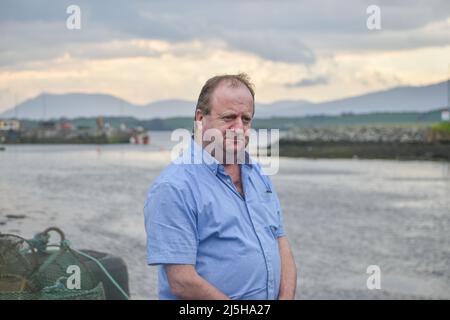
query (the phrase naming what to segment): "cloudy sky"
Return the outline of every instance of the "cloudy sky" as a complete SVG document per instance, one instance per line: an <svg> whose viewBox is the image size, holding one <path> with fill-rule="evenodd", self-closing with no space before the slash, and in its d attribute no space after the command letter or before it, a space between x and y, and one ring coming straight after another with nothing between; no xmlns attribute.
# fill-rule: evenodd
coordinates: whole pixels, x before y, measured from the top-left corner
<svg viewBox="0 0 450 320"><path fill-rule="evenodd" d="M450 75L450 1L446 0L393 0L311 1L219 0L197 1L177 0L155 1L84 1L0 0L0 112L15 104L44 92L59 93L74 92L107 93L141 104L163 99L184 99L195 100L204 81L214 74L247 72L255 82L257 102L297 99L324 101L402 85L422 85L444 81ZM69 5L78 5L81 11L81 29L69 30L66 25L69 15L66 11ZM369 30L366 23L369 16L366 11L371 4L380 7L381 30Z"/></svg>

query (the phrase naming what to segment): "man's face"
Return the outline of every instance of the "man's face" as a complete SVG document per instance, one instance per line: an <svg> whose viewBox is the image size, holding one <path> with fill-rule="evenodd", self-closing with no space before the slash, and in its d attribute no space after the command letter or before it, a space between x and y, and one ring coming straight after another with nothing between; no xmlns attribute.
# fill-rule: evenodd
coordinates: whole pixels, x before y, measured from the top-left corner
<svg viewBox="0 0 450 320"><path fill-rule="evenodd" d="M202 133L205 137L205 132L210 129L216 129L220 131L222 141L215 141L223 146L223 152L230 154L234 154L245 149L249 139L249 128L250 130L253 114L253 98L247 87L243 84L236 87L231 87L228 81L224 81L216 88L212 95L210 103L210 112L207 116L197 109L196 121L202 121ZM204 142L204 146L209 144L211 142Z"/></svg>

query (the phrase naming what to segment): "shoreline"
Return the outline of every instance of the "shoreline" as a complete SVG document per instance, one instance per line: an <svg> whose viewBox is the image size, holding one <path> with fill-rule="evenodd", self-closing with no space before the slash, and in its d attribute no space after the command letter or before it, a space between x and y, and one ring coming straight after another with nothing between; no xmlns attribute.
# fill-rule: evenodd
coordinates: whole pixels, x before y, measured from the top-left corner
<svg viewBox="0 0 450 320"><path fill-rule="evenodd" d="M279 155L283 157L305 158L344 159L352 159L356 158L365 159L407 160L421 160L444 161L450 161L450 143L411 143L389 142L365 142L343 141L302 141L287 139L280 139L279 144Z"/></svg>

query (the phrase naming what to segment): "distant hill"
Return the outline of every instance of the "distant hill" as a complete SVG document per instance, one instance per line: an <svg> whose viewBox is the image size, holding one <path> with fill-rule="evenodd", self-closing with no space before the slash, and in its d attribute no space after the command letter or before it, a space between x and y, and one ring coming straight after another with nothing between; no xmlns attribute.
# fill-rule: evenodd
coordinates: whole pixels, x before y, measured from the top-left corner
<svg viewBox="0 0 450 320"><path fill-rule="evenodd" d="M191 102L180 100L168 100L151 103L145 106L136 105L124 100L111 95L103 94L70 93L68 94L51 94L45 93L33 98L25 101L17 106L16 110L12 109L8 110L0 115L3 118L13 118L17 113L17 117L21 119L51 119L66 118L70 119L82 117L95 117L99 116L120 117L124 117L129 116L141 119L164 118L172 117L177 115L186 116L193 113L192 109L193 107Z"/></svg>
<svg viewBox="0 0 450 320"><path fill-rule="evenodd" d="M442 108L448 105L447 98L447 82L443 82L432 85L412 87L399 87L391 89L362 95L318 104L314 110L314 114L328 114L355 113L390 112L425 112Z"/></svg>
<svg viewBox="0 0 450 320"><path fill-rule="evenodd" d="M136 117L143 119L163 118L182 117L189 117L193 119L196 102L183 100L161 100L163 101L152 102L143 107L149 110L142 114L146 116Z"/></svg>
<svg viewBox="0 0 450 320"><path fill-rule="evenodd" d="M45 93L21 103L14 109L8 110L0 114L0 118L12 118L16 116L20 119L43 119L91 117L101 116L116 117L133 117L139 119L153 119L158 118L165 119L175 117L188 117L192 118L194 114L195 102L183 100L166 100L154 102L141 106L113 96L104 94L69 93L65 94L49 94ZM442 108L447 105L447 81L435 84L415 87L400 87L337 100L320 103L312 103L304 100L278 101L268 104L257 104L256 111L256 117L261 119L275 117L299 117L315 115L337 115L345 113L363 114L379 112L425 112Z"/></svg>

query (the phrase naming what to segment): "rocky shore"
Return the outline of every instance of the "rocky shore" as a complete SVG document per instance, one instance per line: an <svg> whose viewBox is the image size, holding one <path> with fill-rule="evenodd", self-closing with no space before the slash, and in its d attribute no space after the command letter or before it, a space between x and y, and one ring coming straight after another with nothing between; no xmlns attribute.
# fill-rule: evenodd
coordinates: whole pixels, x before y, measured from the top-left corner
<svg viewBox="0 0 450 320"><path fill-rule="evenodd" d="M450 161L450 133L431 127L339 127L331 128L296 128L287 133L280 141L280 155L291 157L324 158L350 158L383 159L426 160L445 160Z"/></svg>

